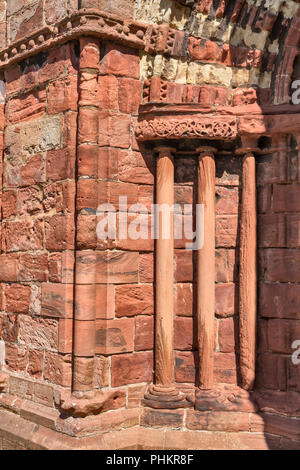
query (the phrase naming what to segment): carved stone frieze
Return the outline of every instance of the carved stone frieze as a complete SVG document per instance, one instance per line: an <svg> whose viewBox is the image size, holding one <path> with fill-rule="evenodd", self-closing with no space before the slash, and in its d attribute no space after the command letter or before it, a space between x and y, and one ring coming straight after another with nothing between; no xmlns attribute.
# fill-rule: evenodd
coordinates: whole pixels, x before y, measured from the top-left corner
<svg viewBox="0 0 300 470"><path fill-rule="evenodd" d="M164 139L195 138L199 139L203 138L229 140L236 138L237 134L237 124L234 118L229 118L201 117L187 117L167 118L155 118L139 122L136 128L136 135L138 140L142 141Z"/></svg>

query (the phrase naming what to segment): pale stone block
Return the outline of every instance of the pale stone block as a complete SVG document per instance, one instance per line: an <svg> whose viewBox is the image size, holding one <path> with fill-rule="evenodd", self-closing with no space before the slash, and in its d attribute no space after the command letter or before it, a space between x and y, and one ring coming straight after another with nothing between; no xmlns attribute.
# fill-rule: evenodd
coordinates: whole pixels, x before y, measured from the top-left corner
<svg viewBox="0 0 300 470"><path fill-rule="evenodd" d="M254 33L251 28L248 25L243 36L244 42L247 47L255 47L255 48L263 50L265 46L266 41L269 34L269 32L267 31L262 31L258 33Z"/></svg>
<svg viewBox="0 0 300 470"><path fill-rule="evenodd" d="M281 10L285 17L290 19L294 17L299 7L299 4L292 1L288 1L290 2L283 2L281 6Z"/></svg>
<svg viewBox="0 0 300 470"><path fill-rule="evenodd" d="M204 65L195 63L191 63L188 68L187 79L187 83L192 84L205 84L223 86L229 87L231 85L232 75L232 69L227 67L217 66L206 64Z"/></svg>
<svg viewBox="0 0 300 470"><path fill-rule="evenodd" d="M190 9L174 2L173 0L136 0L134 8L134 20L141 21L154 24L168 23L173 29L183 30L186 24L189 19L190 13Z"/></svg>
<svg viewBox="0 0 300 470"><path fill-rule="evenodd" d="M163 63L162 74L162 78L167 80L170 81L175 81L177 73L178 65L178 60L172 58L170 59L164 59Z"/></svg>
<svg viewBox="0 0 300 470"><path fill-rule="evenodd" d="M261 74L259 81L259 86L263 88L270 88L271 84L272 74L271 72L263 72L265 73Z"/></svg>
<svg viewBox="0 0 300 470"><path fill-rule="evenodd" d="M164 64L164 59L162 55L159 54L155 56L153 66L153 75L157 76L161 76Z"/></svg>
<svg viewBox="0 0 300 470"><path fill-rule="evenodd" d="M232 86L237 87L243 87L248 85L250 81L250 74L248 69L243 69L233 69L233 75L232 82Z"/></svg>
<svg viewBox="0 0 300 470"><path fill-rule="evenodd" d="M19 124L15 126L7 127L5 133L5 141L7 152L10 158L19 157L23 155L31 155L62 147L62 120L60 116L52 116L50 117L42 118Z"/></svg>
<svg viewBox="0 0 300 470"><path fill-rule="evenodd" d="M177 72L175 80L176 83L180 83L185 84L187 83L187 76L188 64L186 60L179 60L178 63Z"/></svg>
<svg viewBox="0 0 300 470"><path fill-rule="evenodd" d="M140 58L141 56L140 65L140 78L141 80L145 80L152 76L153 74L154 61L154 57L150 55L143 52L142 52Z"/></svg>
<svg viewBox="0 0 300 470"><path fill-rule="evenodd" d="M5 342L2 340L0 340L0 366L5 364Z"/></svg>
<svg viewBox="0 0 300 470"><path fill-rule="evenodd" d="M279 43L277 38L276 40L271 43L268 48L268 50L271 54L272 53L278 54L279 50Z"/></svg>

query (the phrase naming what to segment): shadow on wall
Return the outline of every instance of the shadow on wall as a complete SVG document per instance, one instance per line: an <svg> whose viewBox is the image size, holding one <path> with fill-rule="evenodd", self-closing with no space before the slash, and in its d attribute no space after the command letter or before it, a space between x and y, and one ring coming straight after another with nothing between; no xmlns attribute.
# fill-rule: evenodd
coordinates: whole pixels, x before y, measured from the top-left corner
<svg viewBox="0 0 300 470"><path fill-rule="evenodd" d="M257 158L258 212L258 276L259 280L258 291L258 333L257 378L256 388L258 392L257 396L260 407L265 412L263 415L266 438L271 449L275 444L271 435L281 435L281 448L300 449L300 366L295 346L300 339L300 318L299 314L300 304L300 216L299 153L295 137L291 135L277 138L278 150Z"/></svg>

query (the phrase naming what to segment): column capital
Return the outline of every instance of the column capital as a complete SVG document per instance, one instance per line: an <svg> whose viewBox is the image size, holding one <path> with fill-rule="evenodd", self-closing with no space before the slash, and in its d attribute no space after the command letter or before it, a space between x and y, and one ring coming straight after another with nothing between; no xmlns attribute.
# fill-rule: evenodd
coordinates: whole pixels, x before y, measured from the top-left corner
<svg viewBox="0 0 300 470"><path fill-rule="evenodd" d="M235 154L238 155L244 155L248 153L256 153L260 151L259 147L258 146L258 136L241 136L241 147L237 149L236 148Z"/></svg>
<svg viewBox="0 0 300 470"><path fill-rule="evenodd" d="M175 146L167 145L160 145L154 147L154 152L159 156L163 153L165 153L167 156L168 154L173 156L174 153L176 153L177 149Z"/></svg>
<svg viewBox="0 0 300 470"><path fill-rule="evenodd" d="M196 152L200 158L203 153L208 154L213 154L217 153L217 149L215 147L207 146L201 146L196 149Z"/></svg>
<svg viewBox="0 0 300 470"><path fill-rule="evenodd" d="M297 133L293 133L293 135L297 143L296 150L300 150L300 131Z"/></svg>

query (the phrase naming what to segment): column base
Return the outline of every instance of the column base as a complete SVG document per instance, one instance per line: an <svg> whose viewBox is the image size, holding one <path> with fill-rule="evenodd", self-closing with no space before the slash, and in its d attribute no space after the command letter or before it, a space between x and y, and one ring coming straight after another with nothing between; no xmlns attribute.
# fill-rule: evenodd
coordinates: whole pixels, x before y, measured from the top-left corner
<svg viewBox="0 0 300 470"><path fill-rule="evenodd" d="M217 384L214 388L209 390L197 389L195 393L195 409L199 411L236 411L255 412L258 408L255 400L251 392L249 392L235 385L225 384Z"/></svg>
<svg viewBox="0 0 300 470"><path fill-rule="evenodd" d="M162 409L174 409L192 407L193 405L192 401L190 401L186 395L175 388L176 387L165 388L153 385L151 385L146 393L142 402L146 406L151 408Z"/></svg>

